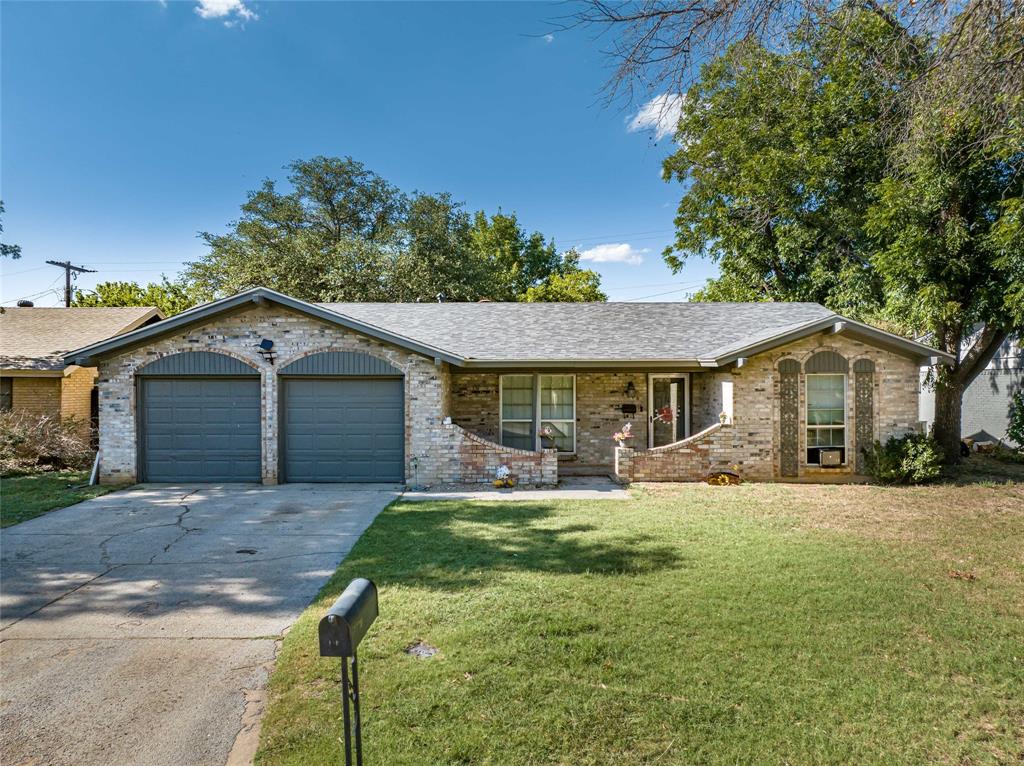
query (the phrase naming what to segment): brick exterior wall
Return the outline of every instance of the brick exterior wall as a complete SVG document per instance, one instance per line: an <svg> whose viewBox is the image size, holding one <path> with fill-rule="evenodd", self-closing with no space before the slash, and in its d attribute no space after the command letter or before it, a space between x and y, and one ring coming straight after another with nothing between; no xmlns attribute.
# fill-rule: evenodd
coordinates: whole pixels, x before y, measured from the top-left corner
<svg viewBox="0 0 1024 766"><path fill-rule="evenodd" d="M74 417L82 426L83 432L88 432L90 428L91 406L91 396L98 372L96 368L75 368L61 380L60 405L61 414L65 417Z"/></svg>
<svg viewBox="0 0 1024 766"><path fill-rule="evenodd" d="M507 466L519 484L552 485L558 482L557 471L558 467L557 450L545 450L538 452L508 448L480 437L451 422L440 424L441 445L432 458L426 482L455 483L489 483L495 479L497 469L503 465ZM413 484L419 483L414 477Z"/></svg>
<svg viewBox="0 0 1024 766"><path fill-rule="evenodd" d="M265 483L277 482L278 448L277 430L279 382L275 371L299 358L323 351L361 351L384 359L403 371L405 376L406 458L406 482L423 487L438 483L491 481L499 465L505 464L526 484L552 484L557 482L557 459L554 451L534 452L507 449L469 434L457 426L443 423L452 395L448 366L437 367L431 360L300 314L274 308L254 308L163 339L103 361L99 366L101 480L105 482L136 481L136 372L140 367L163 356L184 351L207 350L222 353L247 362L260 371L263 420L262 449L262 472ZM274 339L277 359L273 367L256 354L256 346L263 337Z"/></svg>
<svg viewBox="0 0 1024 766"><path fill-rule="evenodd" d="M559 460L577 462L581 464L612 467L614 445L611 436L627 422L632 423L636 440L647 443L647 376L645 372L576 372L576 456L562 455ZM499 373L461 373L457 372L452 375L452 391L451 414L454 422L472 433L491 441L500 441ZM623 404L635 404L640 410L635 417L628 418L617 408ZM623 393L630 381L636 389L635 398L631 399ZM527 369L522 374L532 374Z"/></svg>
<svg viewBox="0 0 1024 766"><path fill-rule="evenodd" d="M695 434L707 428L720 422L720 415L724 408L722 392L722 382L732 380L731 372L699 372L691 374L691 434Z"/></svg>
<svg viewBox="0 0 1024 766"><path fill-rule="evenodd" d="M136 481L136 370L159 357L184 351L210 350L241 359L260 371L263 414L262 473L265 483L277 482L278 446L278 369L299 358L322 351L358 351L380 357L403 371L405 378L406 482L426 486L437 483L490 481L498 465L508 464L524 483L554 483L558 471L555 453L512 450L497 445L499 423L498 374L452 373L446 365L304 315L273 306L252 307L103 360L99 367L101 480L108 482ZM626 422L633 423L635 455L618 455L620 465L629 462L628 478L663 479L702 478L710 467L736 466L745 479L770 479L779 475L779 360L788 356L802 363L817 350L830 349L842 354L852 365L857 359L870 358L876 365L872 433L879 440L918 429L918 365L913 361L840 335L821 334L750 358L744 366L728 371L691 373L691 431L718 424L723 380L733 383L733 423L647 454L647 372L576 372L577 460L581 463L612 467L618 457L610 436ZM852 373L847 402L848 465L840 469L821 469L806 465L806 432L801 421L800 475L852 473L854 422ZM276 367L266 363L255 351L264 336L275 341ZM48 393L41 388L32 395L41 403L49 396L54 409L60 397L60 381L54 378ZM618 408L623 404L636 404L640 412L628 422ZM803 420L805 389L801 373L800 412ZM623 392L631 381L637 392L632 400ZM16 379L14 394L17 408L19 384L32 379Z"/></svg>
<svg viewBox="0 0 1024 766"><path fill-rule="evenodd" d="M437 367L432 360L280 307L256 307L252 309L215 318L208 324L190 328L101 361L98 377L100 414L100 481L111 483L137 480L135 370L163 356L184 351L207 350L226 354L248 363L260 372L263 419L262 446L262 473L265 484L277 482L278 450L278 369L301 357L323 351L361 351L384 359L404 372L406 432L405 436L406 478L428 484L436 480L434 474L444 462L438 454L450 437L439 428L449 395L447 370ZM278 357L274 366L268 364L255 351L261 338L273 339Z"/></svg>
<svg viewBox="0 0 1024 766"><path fill-rule="evenodd" d="M616 473L620 480L673 481L703 480L711 470L734 469L745 479L766 480L780 476L779 452L776 447L780 442L778 361L791 357L802 364L820 350L833 350L848 359L851 370L846 405L847 461L841 468L820 468L806 463L806 377L801 371L799 391L800 432L799 477L848 476L854 473L854 438L856 423L853 403L852 366L858 359L871 359L875 365L872 434L879 441L918 430L918 385L919 367L915 361L840 335L819 334L750 358L746 364L727 373L716 373L712 376L719 384L726 374L733 382L733 424L714 427L681 442L654 450L618 450Z"/></svg>
<svg viewBox="0 0 1024 766"><path fill-rule="evenodd" d="M451 380L451 399L449 412L454 423L468 431L492 442L500 442L499 375L494 373L452 373Z"/></svg>
<svg viewBox="0 0 1024 766"><path fill-rule="evenodd" d="M637 450L627 447L616 449L615 476L620 482L643 481L702 481L713 471L728 470L743 472L746 450L734 427L719 423L675 444L647 450Z"/></svg>
<svg viewBox="0 0 1024 766"><path fill-rule="evenodd" d="M577 447L575 456L561 456L560 461L612 468L615 447L612 437L627 422L632 424L633 443L641 447L648 445L648 371L627 372L576 372L576 413ZM500 441L499 373L452 373L451 414L454 422L469 431L490 441ZM692 373L691 378L691 432L718 422L722 408L720 382L729 373ZM628 419L618 408L624 404L636 405L639 412ZM623 393L631 381L635 388L635 398L630 398Z"/></svg>
<svg viewBox="0 0 1024 766"><path fill-rule="evenodd" d="M854 436L857 426L854 408L853 364L859 359L870 359L875 365L873 398L874 402L872 432L875 440L884 442L890 437L920 431L918 407L919 391L918 384L920 368L916 361L844 336L820 334L751 358L748 365L738 371L737 380L744 375L752 374L757 386L763 386L771 378L771 386L765 389L770 392L773 406L772 441L777 444L779 440L779 379L775 367L782 358L793 358L802 364L820 350L833 350L847 359L851 369L848 378L846 407L847 461L842 468L820 468L806 463L806 374L800 373L799 400L800 425L799 476L804 477L850 475L854 473ZM746 416L746 408L737 393L734 405L737 424ZM779 454L775 451L772 467L772 476L779 476ZM743 388L749 393L750 385Z"/></svg>
<svg viewBox="0 0 1024 766"><path fill-rule="evenodd" d="M12 377L12 410L25 412L37 415L56 415L60 414L62 378L56 377Z"/></svg>

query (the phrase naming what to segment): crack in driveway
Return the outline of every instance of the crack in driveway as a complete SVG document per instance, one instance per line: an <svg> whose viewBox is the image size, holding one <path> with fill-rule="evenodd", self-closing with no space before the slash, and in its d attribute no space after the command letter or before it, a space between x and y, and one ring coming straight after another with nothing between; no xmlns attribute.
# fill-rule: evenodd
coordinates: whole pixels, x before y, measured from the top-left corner
<svg viewBox="0 0 1024 766"><path fill-rule="evenodd" d="M288 485L272 488L207 491L203 488L149 488L145 493L117 492L24 523L23 530L4 531L2 608L16 619L0 630L4 670L4 704L0 706L0 763L37 762L63 766L196 764L202 766L249 763L256 746L266 681L279 641L377 514L399 494L391 488L369 491L323 484L316 492ZM263 557L234 554L242 546L260 549ZM274 511L285 503L299 512L276 518ZM275 517L274 532L261 522Z"/></svg>

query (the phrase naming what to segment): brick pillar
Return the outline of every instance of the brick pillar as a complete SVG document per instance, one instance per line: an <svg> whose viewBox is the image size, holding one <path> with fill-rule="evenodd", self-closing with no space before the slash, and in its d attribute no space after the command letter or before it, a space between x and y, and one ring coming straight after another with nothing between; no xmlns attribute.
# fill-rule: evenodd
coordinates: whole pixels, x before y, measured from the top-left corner
<svg viewBox="0 0 1024 766"><path fill-rule="evenodd" d="M631 483L633 475L633 463L634 449L627 447L616 447L614 450L614 473L616 480L622 483Z"/></svg>

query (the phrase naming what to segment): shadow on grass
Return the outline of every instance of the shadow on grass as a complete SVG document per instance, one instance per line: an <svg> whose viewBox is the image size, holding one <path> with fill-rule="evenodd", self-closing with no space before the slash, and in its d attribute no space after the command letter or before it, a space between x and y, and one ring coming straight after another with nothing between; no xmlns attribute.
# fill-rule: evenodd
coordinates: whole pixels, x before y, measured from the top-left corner
<svg viewBox="0 0 1024 766"><path fill-rule="evenodd" d="M642 575L685 565L677 549L646 533L628 533L621 530L603 531L598 525L583 523L557 523L552 519L554 507L545 503L473 504L462 502L401 504L378 517L371 531L359 542L327 589L329 593L353 576L367 576L379 583L449 590L476 587L509 571L529 571L549 574Z"/></svg>
<svg viewBox="0 0 1024 766"><path fill-rule="evenodd" d="M983 454L974 454L962 460L960 464L947 469L944 479L958 485L988 485L1012 483L1024 483L1024 456L1007 453L1005 457L999 457Z"/></svg>

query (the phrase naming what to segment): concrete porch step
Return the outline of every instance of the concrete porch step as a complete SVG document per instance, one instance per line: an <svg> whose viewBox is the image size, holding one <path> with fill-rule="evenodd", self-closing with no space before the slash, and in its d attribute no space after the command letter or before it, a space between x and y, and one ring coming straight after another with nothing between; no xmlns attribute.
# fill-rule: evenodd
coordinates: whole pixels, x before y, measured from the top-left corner
<svg viewBox="0 0 1024 766"><path fill-rule="evenodd" d="M567 477L609 477L613 472L613 468L611 464L584 464L573 461L571 462L567 461L558 463L558 474L560 478Z"/></svg>

